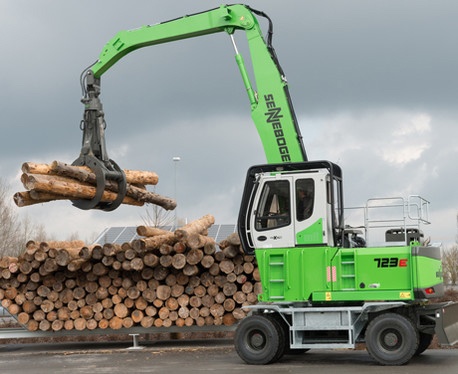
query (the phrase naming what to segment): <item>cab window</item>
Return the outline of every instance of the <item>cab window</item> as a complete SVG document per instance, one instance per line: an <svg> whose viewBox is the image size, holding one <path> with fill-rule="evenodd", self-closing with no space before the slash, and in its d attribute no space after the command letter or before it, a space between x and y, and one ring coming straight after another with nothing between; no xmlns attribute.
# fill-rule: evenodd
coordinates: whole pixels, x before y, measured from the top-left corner
<svg viewBox="0 0 458 374"><path fill-rule="evenodd" d="M291 221L290 208L290 191L289 182L285 180L281 180L279 181L269 181L264 184L260 199L256 211L256 230L261 231L289 225Z"/></svg>
<svg viewBox="0 0 458 374"><path fill-rule="evenodd" d="M311 217L313 213L314 206L315 188L314 180L310 178L300 179L296 180L295 189L296 187L296 218L298 222L303 221Z"/></svg>

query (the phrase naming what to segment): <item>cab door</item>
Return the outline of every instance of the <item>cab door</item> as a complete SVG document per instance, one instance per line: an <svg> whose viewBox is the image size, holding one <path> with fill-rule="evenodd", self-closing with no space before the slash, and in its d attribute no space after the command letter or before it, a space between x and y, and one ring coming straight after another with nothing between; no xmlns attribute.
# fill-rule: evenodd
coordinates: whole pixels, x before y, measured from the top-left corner
<svg viewBox="0 0 458 374"><path fill-rule="evenodd" d="M254 209L252 214L250 227L252 227L253 239L255 248L289 248L295 246L295 239L293 219L294 209L293 211L292 197L293 181L291 176L274 175L276 176L267 176L262 178L253 203Z"/></svg>
<svg viewBox="0 0 458 374"><path fill-rule="evenodd" d="M329 176L325 170L315 170L315 171L297 174L294 178L294 190L296 205L296 213L294 218L296 237L296 246L303 246L332 244L332 220L330 220L332 207L329 197Z"/></svg>

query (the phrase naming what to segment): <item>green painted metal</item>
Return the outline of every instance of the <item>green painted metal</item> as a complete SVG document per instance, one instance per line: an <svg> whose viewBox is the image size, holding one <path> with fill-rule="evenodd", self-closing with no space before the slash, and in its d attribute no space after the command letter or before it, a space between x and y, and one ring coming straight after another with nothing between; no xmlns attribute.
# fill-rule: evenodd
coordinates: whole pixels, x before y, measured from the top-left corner
<svg viewBox="0 0 458 374"><path fill-rule="evenodd" d="M275 249L256 249L256 257L260 271L263 287L263 293L258 298L262 301L307 301L318 302L393 301L410 301L416 298L416 290L431 287L441 283L442 277L440 270L440 256L432 256L427 253L419 253L415 255L415 247L408 246L363 248L335 248L322 246Z"/></svg>
<svg viewBox="0 0 458 374"><path fill-rule="evenodd" d="M259 24L251 9L243 5L224 5L218 8L154 25L141 27L133 30L121 31L105 45L96 64L90 68L96 78L99 78L124 56L140 48L221 32L232 35L237 29L245 32L251 57L255 85L251 84L242 56L236 52L236 61L239 67L251 106L252 117L261 139L268 163L284 163L306 161L307 157L303 144L293 107L290 99L286 80L271 45L266 44Z"/></svg>
<svg viewBox="0 0 458 374"><path fill-rule="evenodd" d="M302 301L310 299L312 293L316 290L321 290L326 289L326 270L326 257L327 247L303 247L305 248L267 249L257 249L255 252L262 283L262 292L259 296L259 301Z"/></svg>
<svg viewBox="0 0 458 374"><path fill-rule="evenodd" d="M256 19L248 9L241 5L234 5L232 6L222 6L219 8L157 24L143 26L137 29L120 31L109 41L105 45L96 64L91 68L96 78L100 77L119 60L131 52L144 47L166 43L221 32L233 33L235 29L249 30L252 29L259 29L259 25Z"/></svg>
<svg viewBox="0 0 458 374"><path fill-rule="evenodd" d="M321 218L315 222L305 229L296 233L296 241L298 245L322 244L323 244L323 221Z"/></svg>
<svg viewBox="0 0 458 374"><path fill-rule="evenodd" d="M417 270L416 274L416 286L421 289L429 287L438 284L443 283L442 270L442 265L438 260L430 258L418 256L413 258L414 264L417 266L413 267ZM429 271L421 271L421 269L432 269Z"/></svg>
<svg viewBox="0 0 458 374"><path fill-rule="evenodd" d="M415 286L417 290L423 290L429 287L439 288L443 286L443 273L440 249L433 247L421 247L413 246L412 253L412 262L415 264L414 269L415 271L413 275L415 282ZM424 271L424 269L428 269L428 271Z"/></svg>

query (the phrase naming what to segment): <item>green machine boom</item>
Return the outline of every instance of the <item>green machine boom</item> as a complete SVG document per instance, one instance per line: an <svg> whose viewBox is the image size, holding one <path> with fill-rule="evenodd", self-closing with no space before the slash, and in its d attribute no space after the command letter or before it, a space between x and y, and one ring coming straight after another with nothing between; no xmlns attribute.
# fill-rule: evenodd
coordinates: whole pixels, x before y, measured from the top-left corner
<svg viewBox="0 0 458 374"><path fill-rule="evenodd" d="M343 180L341 167L329 161L308 161L290 96L287 81L272 45L273 25L268 15L244 5L224 5L217 8L150 26L120 32L105 45L97 61L82 73L84 114L81 124L83 139L81 153L73 164L88 166L97 175L97 191L93 200L77 200L73 202L77 208L111 211L120 205L127 188L124 174L119 166L108 157L104 136L106 126L100 97L102 76L120 59L139 48L217 33L228 34L235 50L235 57L249 101L253 121L258 131L267 159L267 164L253 166L248 170L238 218L238 231L245 254L255 255L261 278L262 288L258 304L250 306L251 313L237 325L235 347L240 357L249 364L265 364L275 362L288 352L316 348L351 348L363 341L370 355L378 362L385 365L400 365L426 350L435 334L441 344L452 345L458 342L458 304L446 302L432 303L431 299L440 297L444 294L440 250L424 240L420 224L429 223L422 211L428 205L422 197L415 203L402 201L394 204L402 209L401 220L386 219L389 225L378 227L380 221L368 218L372 209L366 205L364 225L350 227L344 223ZM253 84L233 36L238 30L246 34L254 78ZM117 200L109 203L100 202L107 181L116 181L119 187ZM372 244L367 235L374 226L384 231L383 243ZM264 39L257 17L265 17L268 23L268 32ZM413 206L420 214L410 214ZM417 225L412 227L410 220L416 221Z"/></svg>
<svg viewBox="0 0 458 374"><path fill-rule="evenodd" d="M261 139L268 163L280 163L306 161L307 158L288 90L288 85L272 44L273 25L267 15L243 5L230 5L191 15L150 26L144 26L133 30L121 31L106 44L96 62L82 74L82 84L84 95L82 101L85 106L84 117L81 126L84 132L81 152L79 158L72 164L89 167L98 175L96 196L91 201L75 200L74 205L82 209L98 209L108 211L114 210L120 205L125 194L125 188L121 189L115 202L111 203L101 203L101 196L107 180L111 179L126 184L121 170L114 161L109 159L105 145L104 130L106 126L103 116L102 105L99 98L102 75L119 60L131 52L141 48L216 33L225 33L230 35L236 53L235 58L241 74L251 106L251 114ZM233 35L237 30L245 32L251 57L255 82L255 88L251 82L242 55L238 52ZM255 13L269 20L269 31L266 42Z"/></svg>

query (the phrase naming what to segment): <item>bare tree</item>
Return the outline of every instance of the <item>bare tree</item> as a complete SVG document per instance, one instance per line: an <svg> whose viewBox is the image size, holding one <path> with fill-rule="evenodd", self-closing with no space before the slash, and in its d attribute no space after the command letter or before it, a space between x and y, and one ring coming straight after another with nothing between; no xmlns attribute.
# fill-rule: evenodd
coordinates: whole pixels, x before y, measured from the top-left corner
<svg viewBox="0 0 458 374"><path fill-rule="evenodd" d="M33 238L33 240L41 242L50 241L48 240L53 240L46 231L45 226L41 223L35 223L35 228Z"/></svg>
<svg viewBox="0 0 458 374"><path fill-rule="evenodd" d="M446 279L448 283L453 285L457 285L458 281L458 212L457 214L457 228L456 243L449 248L444 256L445 260L445 264L443 265L444 273L448 279Z"/></svg>
<svg viewBox="0 0 458 374"><path fill-rule="evenodd" d="M78 231L74 231L72 232L66 236L66 240L69 241L81 240L80 239L81 237Z"/></svg>
<svg viewBox="0 0 458 374"><path fill-rule="evenodd" d="M32 219L27 215L21 219L14 209L9 185L4 180L0 178L0 256L16 256L22 253L28 240L45 241L47 237L45 229L43 225L34 223Z"/></svg>
<svg viewBox="0 0 458 374"><path fill-rule="evenodd" d="M10 190L8 185L0 178L0 256L10 255L15 248L17 244L17 239L19 235L18 218L13 209L10 199L8 199Z"/></svg>
<svg viewBox="0 0 458 374"><path fill-rule="evenodd" d="M455 244L445 249L444 250L442 256L442 263L444 276L444 280L446 284L457 285L458 279L458 244Z"/></svg>
<svg viewBox="0 0 458 374"><path fill-rule="evenodd" d="M153 227L162 228L166 226L170 226L174 224L174 216L171 211L168 211L159 206L155 205L148 204L146 208L146 216L142 217L142 219L145 225Z"/></svg>
<svg viewBox="0 0 458 374"><path fill-rule="evenodd" d="M92 244L96 241L100 234L99 232L94 231L91 233L87 233L85 237L84 242L88 244Z"/></svg>

